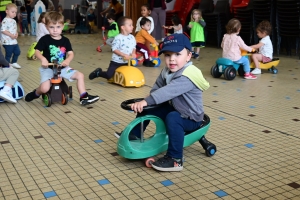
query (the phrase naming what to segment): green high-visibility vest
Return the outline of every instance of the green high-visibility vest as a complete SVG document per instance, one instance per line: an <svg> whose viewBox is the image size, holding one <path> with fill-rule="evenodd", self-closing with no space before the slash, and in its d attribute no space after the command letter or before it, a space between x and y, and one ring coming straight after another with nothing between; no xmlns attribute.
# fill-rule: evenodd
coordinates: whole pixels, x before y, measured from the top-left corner
<svg viewBox="0 0 300 200"><path fill-rule="evenodd" d="M6 11L6 5L10 3L12 3L12 1L10 0L0 0L0 13L2 11Z"/></svg>

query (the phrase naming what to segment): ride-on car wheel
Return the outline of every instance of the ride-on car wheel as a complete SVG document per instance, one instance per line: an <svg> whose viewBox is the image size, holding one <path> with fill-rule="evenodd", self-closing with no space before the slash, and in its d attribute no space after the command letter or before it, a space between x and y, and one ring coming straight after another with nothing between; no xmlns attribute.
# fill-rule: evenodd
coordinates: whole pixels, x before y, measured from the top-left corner
<svg viewBox="0 0 300 200"><path fill-rule="evenodd" d="M240 65L239 69L238 67L238 72L239 76L240 76L244 77L245 73L245 72L242 65Z"/></svg>
<svg viewBox="0 0 300 200"><path fill-rule="evenodd" d="M233 80L236 76L236 71L234 67L230 66L226 68L224 72L224 78L227 80Z"/></svg>
<svg viewBox="0 0 300 200"><path fill-rule="evenodd" d="M145 163L146 167L151 168L152 167L152 163L155 162L155 159L151 157L149 159L148 157L145 161Z"/></svg>
<svg viewBox="0 0 300 200"><path fill-rule="evenodd" d="M158 67L160 64L161 63L160 58L153 58L152 62L156 65L153 67Z"/></svg>
<svg viewBox="0 0 300 200"><path fill-rule="evenodd" d="M68 97L67 93L64 92L62 95L62 104L65 105L68 103Z"/></svg>
<svg viewBox="0 0 300 200"><path fill-rule="evenodd" d="M273 74L277 74L278 73L278 69L273 66L272 65L272 69L271 67Z"/></svg>
<svg viewBox="0 0 300 200"><path fill-rule="evenodd" d="M211 70L211 74L214 78L218 78L221 77L222 73L219 72L219 71L217 63L216 65L212 66Z"/></svg>
<svg viewBox="0 0 300 200"><path fill-rule="evenodd" d="M206 139L204 136L199 140L199 142L202 146L205 151L206 155L209 157L213 156L216 152L217 150L215 145L207 140Z"/></svg>
<svg viewBox="0 0 300 200"><path fill-rule="evenodd" d="M46 107L50 107L52 104L52 102L50 94L46 93L47 94L42 94L42 98L44 103Z"/></svg>
<svg viewBox="0 0 300 200"><path fill-rule="evenodd" d="M72 86L69 86L69 92L68 90L69 96L69 98L72 98L73 94L72 93Z"/></svg>

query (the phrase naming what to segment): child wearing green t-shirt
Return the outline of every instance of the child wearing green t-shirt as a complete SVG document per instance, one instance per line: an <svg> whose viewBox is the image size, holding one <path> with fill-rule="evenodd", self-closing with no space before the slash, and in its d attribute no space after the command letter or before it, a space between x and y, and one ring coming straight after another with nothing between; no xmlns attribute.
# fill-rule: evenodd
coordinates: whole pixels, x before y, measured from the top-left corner
<svg viewBox="0 0 300 200"><path fill-rule="evenodd" d="M190 27L190 41L192 45L193 54L193 58L195 58L195 59L199 57L200 49L201 47L205 47L204 28L207 25L202 17L201 11L197 9L194 9L191 14L191 20L188 26L189 29Z"/></svg>
<svg viewBox="0 0 300 200"><path fill-rule="evenodd" d="M115 22L115 15L111 13L107 15L108 22L110 23L110 26L109 26L107 35L108 39L106 40L106 44L110 45L111 47L115 36L119 34L119 31L117 22Z"/></svg>

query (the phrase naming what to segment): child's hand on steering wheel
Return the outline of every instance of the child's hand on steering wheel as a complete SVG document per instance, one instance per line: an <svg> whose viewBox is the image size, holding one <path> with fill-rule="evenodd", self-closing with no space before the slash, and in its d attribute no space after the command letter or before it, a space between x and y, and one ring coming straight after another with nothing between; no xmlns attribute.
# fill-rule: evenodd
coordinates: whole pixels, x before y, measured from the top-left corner
<svg viewBox="0 0 300 200"><path fill-rule="evenodd" d="M44 58L40 61L42 61L42 64L41 64L43 68L48 68L48 66L49 64L47 59L45 58Z"/></svg>
<svg viewBox="0 0 300 200"><path fill-rule="evenodd" d="M126 54L123 56L124 60L130 60L131 58L131 56Z"/></svg>
<svg viewBox="0 0 300 200"><path fill-rule="evenodd" d="M140 114L143 110L143 107L147 106L147 102L144 100L131 104L131 108L135 113L139 112Z"/></svg>
<svg viewBox="0 0 300 200"><path fill-rule="evenodd" d="M69 66L70 62L66 60L64 60L61 64L61 66L65 66L63 67Z"/></svg>

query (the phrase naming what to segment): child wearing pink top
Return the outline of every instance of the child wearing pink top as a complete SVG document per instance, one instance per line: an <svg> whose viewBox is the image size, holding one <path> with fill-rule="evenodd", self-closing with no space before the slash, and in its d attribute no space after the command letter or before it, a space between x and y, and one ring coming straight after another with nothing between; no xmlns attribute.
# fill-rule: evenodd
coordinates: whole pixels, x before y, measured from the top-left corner
<svg viewBox="0 0 300 200"><path fill-rule="evenodd" d="M241 22L237 19L234 18L230 20L226 26L227 32L228 33L224 35L221 46L223 49L223 57L231 60L235 63L243 65L244 73L245 71L244 78L247 79L255 79L258 78L250 73L250 66L249 59L246 57L241 56L241 49L245 50L249 52L253 51L253 49L245 44L241 37L239 36L238 35L240 31L241 27Z"/></svg>

